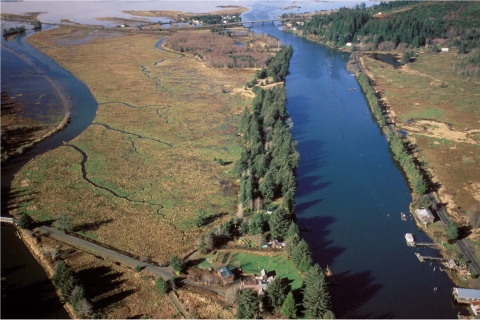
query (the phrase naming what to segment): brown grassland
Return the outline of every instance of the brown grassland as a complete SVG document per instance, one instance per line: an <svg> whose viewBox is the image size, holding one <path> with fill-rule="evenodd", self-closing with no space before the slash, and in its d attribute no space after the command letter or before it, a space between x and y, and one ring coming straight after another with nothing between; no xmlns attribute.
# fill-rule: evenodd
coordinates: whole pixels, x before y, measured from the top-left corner
<svg viewBox="0 0 480 320"><path fill-rule="evenodd" d="M425 163L435 182L442 186L438 192L442 202L446 204L450 214L461 224L466 221L465 212L473 206L480 207L480 84L470 77L454 73L451 68L459 58L455 52L432 54L420 52L414 61L396 69L390 65L371 58L364 54L363 58L377 84L383 89L387 104L390 108L389 112L399 129L408 133L407 137L416 147L417 155ZM475 232L469 237L476 241L480 234Z"/></svg>
<svg viewBox="0 0 480 320"><path fill-rule="evenodd" d="M37 234L32 239L38 249L37 254L41 254L44 266L48 264L49 273L53 272L55 262L51 257L53 251L75 272L80 284L85 288L86 294L93 304L96 314L103 317L121 319L146 317L147 318L172 318L177 317L177 312L169 297L160 295L155 287L155 278L142 272L136 272L129 268L124 267L82 251L48 237ZM29 232L23 232L24 237L30 238Z"/></svg>
<svg viewBox="0 0 480 320"><path fill-rule="evenodd" d="M193 16L204 15L209 15L207 14L216 15L238 15L244 12L248 11L248 8L241 6L222 6L222 9L209 12L205 13L197 13L178 11L170 10L152 11L154 10L146 11L123 11L126 13L136 16L161 17L167 18L178 21L183 18L188 19Z"/></svg>
<svg viewBox="0 0 480 320"><path fill-rule="evenodd" d="M42 155L31 161L16 175L12 191L25 191L29 198L18 199L21 204L16 213L27 212L36 220L49 220L65 214L74 218L77 226L89 226L84 232L87 236L136 256L148 257L155 262L166 262L174 254L182 255L196 246L196 239L202 231L193 224L198 208L204 208L209 215L219 215L236 211L237 187L234 179L229 173L231 165L221 166L212 160L216 157L229 162L237 157L239 147L235 139L237 116L250 100L243 95L235 93L233 89L240 88L253 77L254 70L209 69L197 59L157 49L155 45L161 36L138 34L92 40L84 45L56 46L56 41L69 32L69 28L61 28L36 34L28 39L35 46L53 58L87 85L99 104L94 124L67 145ZM85 160L86 180L82 174L81 160Z"/></svg>

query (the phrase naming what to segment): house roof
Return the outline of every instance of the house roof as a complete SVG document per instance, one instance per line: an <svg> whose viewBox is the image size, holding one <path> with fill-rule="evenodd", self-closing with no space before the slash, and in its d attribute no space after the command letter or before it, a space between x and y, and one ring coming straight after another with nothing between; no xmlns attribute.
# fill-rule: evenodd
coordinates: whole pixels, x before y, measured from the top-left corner
<svg viewBox="0 0 480 320"><path fill-rule="evenodd" d="M459 298L472 299L479 299L480 301L480 290L472 289L458 288L454 288L454 292L456 293Z"/></svg>
<svg viewBox="0 0 480 320"><path fill-rule="evenodd" d="M421 209L416 209L416 213L418 217L433 218L435 218L434 217L430 210L429 210L425 208L419 208Z"/></svg>
<svg viewBox="0 0 480 320"><path fill-rule="evenodd" d="M231 270L226 266L219 268L218 271L219 275L223 278L221 279L226 279L232 276L233 276L233 274Z"/></svg>

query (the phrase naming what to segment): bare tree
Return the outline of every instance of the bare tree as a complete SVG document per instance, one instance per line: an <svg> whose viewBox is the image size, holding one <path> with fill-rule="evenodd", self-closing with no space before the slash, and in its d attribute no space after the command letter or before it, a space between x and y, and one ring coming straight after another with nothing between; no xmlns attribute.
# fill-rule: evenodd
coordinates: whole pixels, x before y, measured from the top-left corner
<svg viewBox="0 0 480 320"><path fill-rule="evenodd" d="M93 308L92 304L85 299L87 298L82 298L84 299L79 300L76 307L77 312L79 316L83 316L84 317L88 316L92 314Z"/></svg>
<svg viewBox="0 0 480 320"><path fill-rule="evenodd" d="M231 306L237 301L239 292L239 286L233 285L226 290L225 294L225 298L227 302L228 305Z"/></svg>
<svg viewBox="0 0 480 320"><path fill-rule="evenodd" d="M243 204L241 203L239 203L237 207L237 212L236 214L238 218L242 218L244 217Z"/></svg>

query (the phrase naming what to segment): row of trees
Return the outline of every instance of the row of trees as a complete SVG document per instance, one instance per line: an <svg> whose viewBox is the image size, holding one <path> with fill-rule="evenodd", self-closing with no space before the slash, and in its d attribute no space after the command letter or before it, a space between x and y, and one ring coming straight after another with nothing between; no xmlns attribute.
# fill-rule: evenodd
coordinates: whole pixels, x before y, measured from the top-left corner
<svg viewBox="0 0 480 320"><path fill-rule="evenodd" d="M171 36L165 41L165 45L172 50L194 54L198 56L208 65L213 67L242 68L265 68L271 59L271 55L267 52L261 49L256 49L248 47L243 47L236 44L233 38L212 33L208 34L203 34L183 32L177 32Z"/></svg>
<svg viewBox="0 0 480 320"><path fill-rule="evenodd" d="M91 303L87 300L85 295L85 291L83 287L79 282L73 271L62 261L57 262L52 280L54 285L58 287L64 300L71 304L75 312L78 316L83 317L92 315L93 307Z"/></svg>
<svg viewBox="0 0 480 320"><path fill-rule="evenodd" d="M4 31L2 32L3 36L14 35L12 34L22 33L26 31L26 29L24 25L22 25L20 26L7 28L2 30Z"/></svg>

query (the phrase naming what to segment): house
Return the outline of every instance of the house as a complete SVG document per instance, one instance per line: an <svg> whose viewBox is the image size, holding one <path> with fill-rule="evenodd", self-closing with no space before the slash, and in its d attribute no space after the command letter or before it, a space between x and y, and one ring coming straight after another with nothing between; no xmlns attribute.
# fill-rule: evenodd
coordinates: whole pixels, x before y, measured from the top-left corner
<svg viewBox="0 0 480 320"><path fill-rule="evenodd" d="M443 48L442 47L441 52L448 52L449 50L449 48Z"/></svg>
<svg viewBox="0 0 480 320"><path fill-rule="evenodd" d="M426 226L428 224L430 224L434 222L434 217L431 211L425 208L415 209L415 213L420 221L422 223Z"/></svg>
<svg viewBox="0 0 480 320"><path fill-rule="evenodd" d="M350 46L348 47L352 46L352 43L351 42L347 42L346 45L346 46Z"/></svg>
<svg viewBox="0 0 480 320"><path fill-rule="evenodd" d="M457 288L453 288L453 295L455 299L458 303L465 303L480 302L480 290L474 289Z"/></svg>
<svg viewBox="0 0 480 320"><path fill-rule="evenodd" d="M225 266L218 269L218 274L220 277L224 285L227 284L233 283L234 276L231 270L226 266Z"/></svg>

